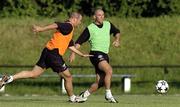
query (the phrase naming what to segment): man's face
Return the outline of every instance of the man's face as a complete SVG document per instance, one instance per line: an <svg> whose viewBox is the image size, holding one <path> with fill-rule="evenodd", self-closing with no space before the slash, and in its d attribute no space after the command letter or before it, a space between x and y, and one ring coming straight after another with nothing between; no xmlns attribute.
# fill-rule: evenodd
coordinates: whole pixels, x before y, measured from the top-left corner
<svg viewBox="0 0 180 107"><path fill-rule="evenodd" d="M98 10L95 12L95 16L93 17L95 17L95 21L99 23L100 24L102 24L104 20L104 12L102 10Z"/></svg>
<svg viewBox="0 0 180 107"><path fill-rule="evenodd" d="M75 23L76 21L75 26L79 26L77 25L81 24L82 16L78 17L80 18L76 18L76 19Z"/></svg>

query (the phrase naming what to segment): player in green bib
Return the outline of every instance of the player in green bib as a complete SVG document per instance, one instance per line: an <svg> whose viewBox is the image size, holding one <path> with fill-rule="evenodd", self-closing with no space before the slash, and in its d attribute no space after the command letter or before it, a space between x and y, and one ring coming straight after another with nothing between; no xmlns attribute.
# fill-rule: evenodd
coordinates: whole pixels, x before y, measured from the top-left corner
<svg viewBox="0 0 180 107"><path fill-rule="evenodd" d="M80 45L87 41L89 42L91 47L90 52L91 55L93 55L93 57L90 57L90 60L93 65L95 68L96 77L96 81L91 85L91 87L79 95L81 96L77 98L77 102L85 102L90 94L98 90L100 87L105 86L106 91L105 94L105 99L110 102L114 103L118 103L118 102L113 96L110 89L111 85L111 80L113 71L111 66L109 63L109 58L108 56L110 44L110 36L112 33L115 38L114 42L113 43L114 46L117 47L119 46L120 32L111 22L107 21L104 20L104 13L102 9L97 9L95 12L93 17L95 21L92 23L87 27L85 29L79 37L76 42L75 46L76 48L80 48ZM75 59L75 55L73 52L70 56L70 62L71 62Z"/></svg>
<svg viewBox="0 0 180 107"><path fill-rule="evenodd" d="M89 42L91 46L91 51L100 51L107 54L109 52L110 40L110 22L106 21L103 21L103 25L102 28L100 28L95 24L93 23L88 26L89 34L90 32Z"/></svg>

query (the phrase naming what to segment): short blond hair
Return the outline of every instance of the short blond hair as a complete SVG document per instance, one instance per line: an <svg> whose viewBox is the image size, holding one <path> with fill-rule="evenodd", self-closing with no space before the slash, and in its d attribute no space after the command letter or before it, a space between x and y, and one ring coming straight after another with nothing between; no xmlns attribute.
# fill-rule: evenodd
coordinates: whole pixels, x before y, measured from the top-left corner
<svg viewBox="0 0 180 107"><path fill-rule="evenodd" d="M102 8L98 8L94 11L94 15L99 11L100 11L104 12Z"/></svg>
<svg viewBox="0 0 180 107"><path fill-rule="evenodd" d="M73 12L69 14L69 18L75 18L79 19L83 16L79 13L77 12Z"/></svg>

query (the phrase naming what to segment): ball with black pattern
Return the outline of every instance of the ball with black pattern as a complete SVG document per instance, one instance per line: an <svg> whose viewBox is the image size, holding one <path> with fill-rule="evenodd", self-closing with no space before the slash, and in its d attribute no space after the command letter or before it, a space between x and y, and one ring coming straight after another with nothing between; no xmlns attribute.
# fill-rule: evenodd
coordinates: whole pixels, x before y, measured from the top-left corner
<svg viewBox="0 0 180 107"><path fill-rule="evenodd" d="M169 89L169 85L168 84L165 80L159 80L156 84L156 90L157 92L162 94L167 93Z"/></svg>

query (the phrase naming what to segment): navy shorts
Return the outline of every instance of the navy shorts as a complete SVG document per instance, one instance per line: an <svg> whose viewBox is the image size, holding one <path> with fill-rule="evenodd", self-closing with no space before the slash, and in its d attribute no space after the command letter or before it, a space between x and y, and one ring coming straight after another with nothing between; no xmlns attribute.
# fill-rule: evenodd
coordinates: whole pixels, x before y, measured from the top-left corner
<svg viewBox="0 0 180 107"><path fill-rule="evenodd" d="M98 51L90 51L89 55L90 54L91 55L95 55L93 57L89 57L91 62L95 68L96 74L100 74L105 72L101 70L100 70L98 66L99 62L104 61L104 60L108 62L109 64L109 59L108 54Z"/></svg>
<svg viewBox="0 0 180 107"><path fill-rule="evenodd" d="M58 49L50 50L49 50L46 48L44 48L42 52L39 60L36 64L37 65L41 67L42 68L47 68L45 69L52 68L53 71L58 73L61 72L65 71L68 67L65 63L61 55L59 55Z"/></svg>

